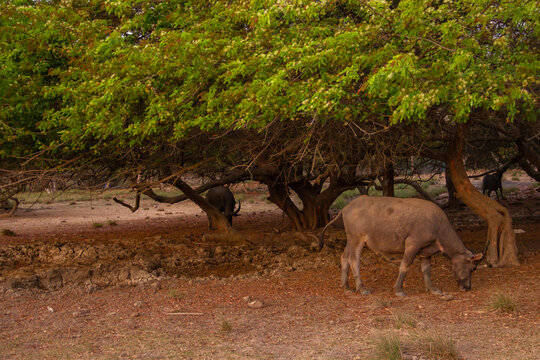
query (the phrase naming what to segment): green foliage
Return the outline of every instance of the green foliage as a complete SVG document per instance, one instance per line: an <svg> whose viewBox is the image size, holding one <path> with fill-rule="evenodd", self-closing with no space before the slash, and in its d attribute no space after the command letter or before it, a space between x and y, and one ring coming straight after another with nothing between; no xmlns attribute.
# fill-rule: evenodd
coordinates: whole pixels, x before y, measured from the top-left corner
<svg viewBox="0 0 540 360"><path fill-rule="evenodd" d="M433 119L430 112L436 107L443 109L448 121L465 122L474 109L498 111L511 120L519 118L537 121L537 98L533 89L538 86L539 61L536 50L539 31L536 3L513 0L502 3L483 1L436 2L404 0L392 11L387 1L200 1L92 1L83 2L6 2L0 16L0 94L4 104L0 109L0 159L18 159L48 148L48 159L75 159L90 168L100 158L110 158L105 164L119 167L130 161L138 166L164 167L164 155L175 157L171 162L186 165L211 156L226 158L236 155L220 153L218 141L209 145L199 143L219 131L250 132L253 137L279 122L297 125L295 129L308 145L316 130L337 124L343 129L350 128L368 146L377 147L361 136L363 123L374 122L379 132L404 123L429 124ZM401 138L395 145L407 146L407 138ZM150 165L140 164L147 159Z"/></svg>

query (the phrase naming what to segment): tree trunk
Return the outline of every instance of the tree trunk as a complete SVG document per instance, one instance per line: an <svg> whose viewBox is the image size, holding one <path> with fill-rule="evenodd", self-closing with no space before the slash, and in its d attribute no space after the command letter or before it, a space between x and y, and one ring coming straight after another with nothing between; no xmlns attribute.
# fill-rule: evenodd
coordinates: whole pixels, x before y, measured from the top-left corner
<svg viewBox="0 0 540 360"><path fill-rule="evenodd" d="M314 185L308 182L302 183L292 184L291 187L297 194L303 203L303 207L301 211L303 219L304 228L312 230L326 225L329 220L329 211L330 207L334 201L343 191L352 187L353 186L347 187L342 184L339 178L330 178L330 186L321 192L322 185Z"/></svg>
<svg viewBox="0 0 540 360"><path fill-rule="evenodd" d="M460 208L461 204L460 200L456 197L456 190L451 179L451 175L448 166L446 166L445 169L445 173L446 185L448 193L448 208L456 210Z"/></svg>
<svg viewBox="0 0 540 360"><path fill-rule="evenodd" d="M287 191L287 187L282 184L271 183L267 183L270 195L267 199L279 207L286 214L295 230L301 231L305 229L303 219L300 211L292 201L289 196Z"/></svg>
<svg viewBox="0 0 540 360"><path fill-rule="evenodd" d="M388 162L385 166L384 168L383 177L382 188L383 196L395 197L394 188L394 166L392 162Z"/></svg>
<svg viewBox="0 0 540 360"><path fill-rule="evenodd" d="M517 142L518 148L520 152L523 156L519 159L518 163L520 166L529 176L537 181L540 181L540 154L535 150L539 149L533 149L533 146L527 146L523 141L519 141L521 142Z"/></svg>
<svg viewBox="0 0 540 360"><path fill-rule="evenodd" d="M329 208L333 202L345 188L341 187L337 183L331 182L330 187L321 193L319 193L320 189L318 186L314 186L308 182L291 184L291 188L298 196L302 202L303 206L301 210L296 206L290 198L287 185L272 183L267 183L270 195L268 199L282 209L289 219L292 225L297 231L312 230L323 226L327 224L329 220Z"/></svg>
<svg viewBox="0 0 540 360"><path fill-rule="evenodd" d="M475 213L487 221L488 225L487 242L487 261L490 266L497 267L519 265L515 235L512 226L512 220L509 211L496 201L485 196L478 191L471 183L466 172L463 161L462 153L464 134L466 130L466 125L460 124L455 138L447 155L447 165L450 171L451 179L457 191L456 196L464 203Z"/></svg>
<svg viewBox="0 0 540 360"><path fill-rule="evenodd" d="M203 210L208 216L212 222L213 228L217 229L220 232L224 232L228 233L234 230L233 229L223 214L215 207L211 205L192 188L186 183L180 179L177 179L174 184L177 188L181 190L186 196Z"/></svg>

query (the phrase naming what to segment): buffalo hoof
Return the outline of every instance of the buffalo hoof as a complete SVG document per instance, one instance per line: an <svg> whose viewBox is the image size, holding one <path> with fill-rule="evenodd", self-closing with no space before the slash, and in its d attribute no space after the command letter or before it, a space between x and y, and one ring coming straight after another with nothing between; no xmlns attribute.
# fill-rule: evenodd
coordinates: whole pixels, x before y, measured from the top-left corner
<svg viewBox="0 0 540 360"><path fill-rule="evenodd" d="M406 297L406 293L405 293L402 291L396 291L395 294L396 296L401 297Z"/></svg>

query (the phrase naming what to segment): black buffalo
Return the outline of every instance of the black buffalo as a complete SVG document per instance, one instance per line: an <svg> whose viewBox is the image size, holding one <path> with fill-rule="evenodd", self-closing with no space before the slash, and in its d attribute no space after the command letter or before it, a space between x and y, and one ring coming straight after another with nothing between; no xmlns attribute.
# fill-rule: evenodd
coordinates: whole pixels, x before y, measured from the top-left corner
<svg viewBox="0 0 540 360"><path fill-rule="evenodd" d="M492 191L495 191L497 199L499 199L499 194L496 190L500 190L501 198L505 199L503 194L502 183L502 176L503 172L499 171L498 172L484 176L482 183L482 193L490 197Z"/></svg>
<svg viewBox="0 0 540 360"><path fill-rule="evenodd" d="M240 201L238 203L238 207L235 211L235 206L236 202L234 196L231 191L227 188L221 186L219 187L214 187L208 191L205 197L206 201L218 209L226 218L230 225L232 225L232 220L233 216L237 216L241 206ZM209 223L209 228L212 228L212 221L210 216L208 217Z"/></svg>

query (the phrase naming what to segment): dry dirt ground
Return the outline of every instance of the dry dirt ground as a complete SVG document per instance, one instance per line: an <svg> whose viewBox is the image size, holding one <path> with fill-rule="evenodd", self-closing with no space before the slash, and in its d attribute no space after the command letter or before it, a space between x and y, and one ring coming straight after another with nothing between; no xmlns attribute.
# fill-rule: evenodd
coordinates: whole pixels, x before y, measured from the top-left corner
<svg viewBox="0 0 540 360"><path fill-rule="evenodd" d="M511 268L489 268L482 265L473 275L473 291L459 292L448 260L440 255L433 259L434 284L455 298L448 300L425 293L419 266L415 263L405 282L406 298L396 298L391 291L397 275L397 266L366 252L363 259L362 276L373 295L363 296L340 289L339 257L345 245L345 236L340 223L327 232L325 249L320 253L313 250L314 233L276 233L274 229L283 216L257 194L245 194L240 217L235 218L235 227L247 240L231 242L207 232L205 216L193 204L158 205L145 201L135 214L111 201L64 203L36 205L26 212L24 204L14 218L0 219L0 229L10 229L16 236L0 235L0 359L384 359L377 347L381 339L399 338L404 359L458 358L463 359L538 359L540 355L540 198L535 189L524 189L503 202L512 212L522 266ZM449 218L468 247L475 250L482 249L486 231L485 224L467 210L449 213ZM508 296L518 307L515 312L492 311L487 307L498 292ZM437 339L451 340L458 355L436 355Z"/></svg>

